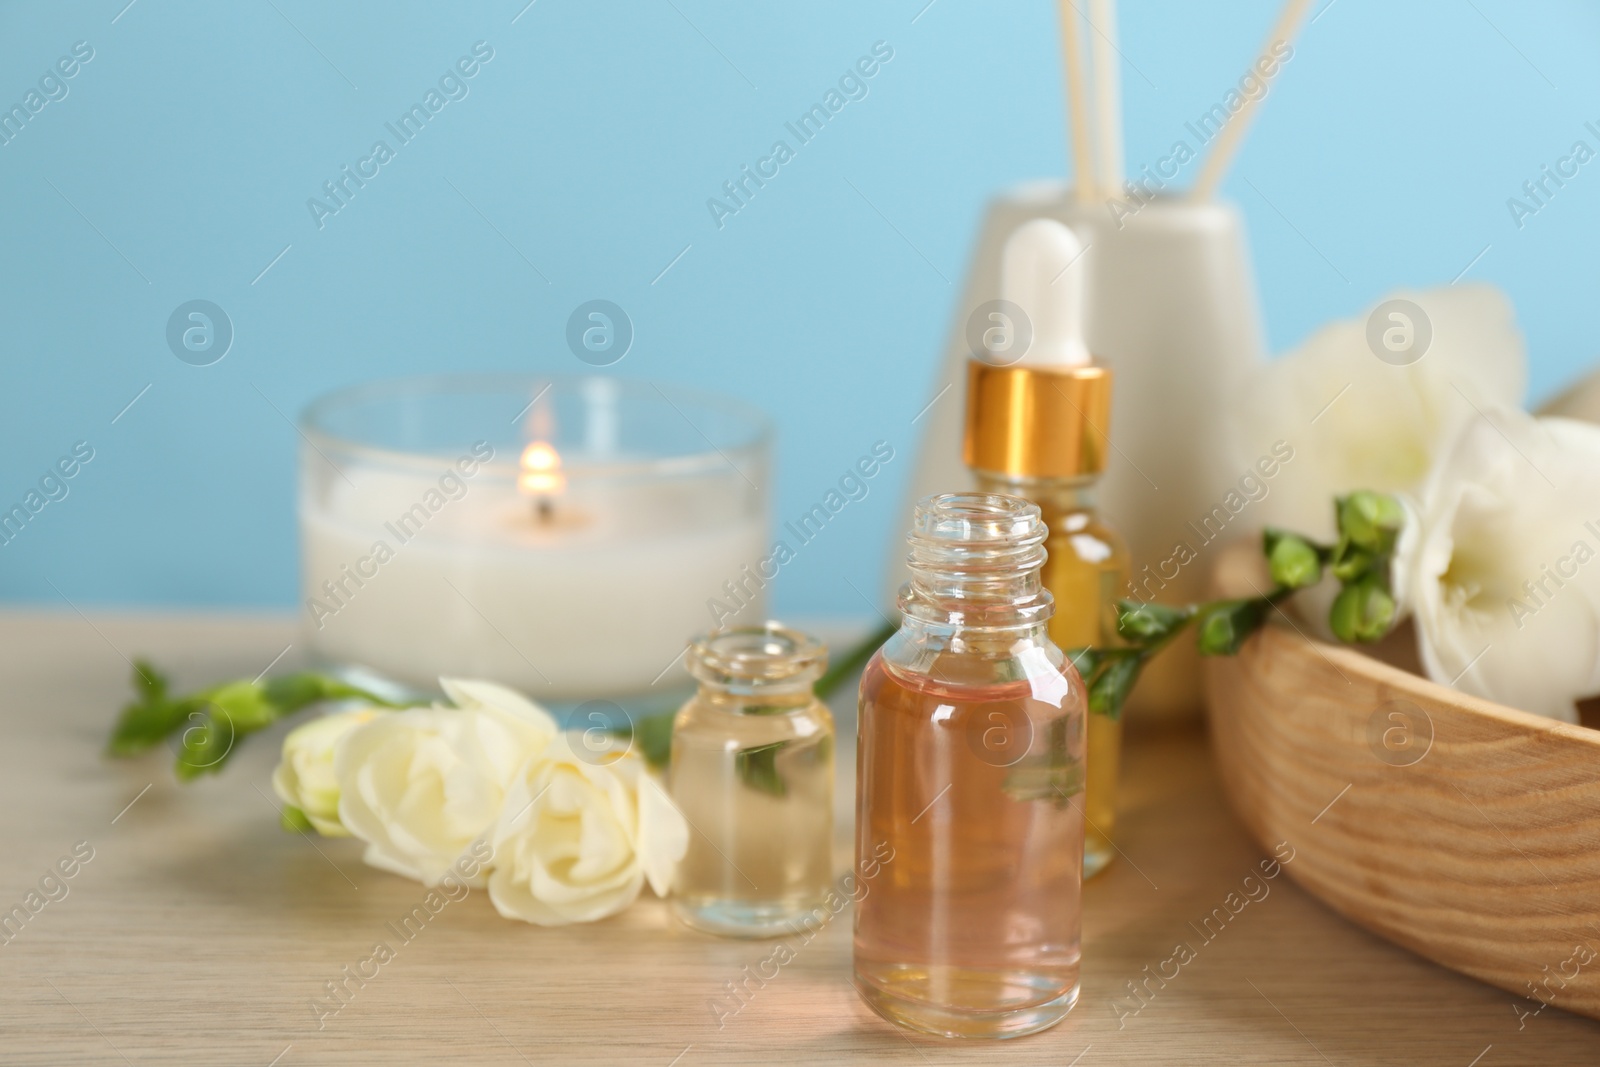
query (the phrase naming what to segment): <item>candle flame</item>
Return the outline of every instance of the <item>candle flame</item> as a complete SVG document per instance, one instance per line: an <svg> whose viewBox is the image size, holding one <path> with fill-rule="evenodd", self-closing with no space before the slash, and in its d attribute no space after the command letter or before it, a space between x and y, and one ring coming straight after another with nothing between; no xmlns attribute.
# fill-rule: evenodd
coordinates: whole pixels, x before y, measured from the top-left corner
<svg viewBox="0 0 1600 1067"><path fill-rule="evenodd" d="M561 459L554 447L544 441L536 441L527 445L521 454L520 463L521 472L518 483L520 491L527 495L537 497L557 494L565 490L566 480L561 468Z"/></svg>

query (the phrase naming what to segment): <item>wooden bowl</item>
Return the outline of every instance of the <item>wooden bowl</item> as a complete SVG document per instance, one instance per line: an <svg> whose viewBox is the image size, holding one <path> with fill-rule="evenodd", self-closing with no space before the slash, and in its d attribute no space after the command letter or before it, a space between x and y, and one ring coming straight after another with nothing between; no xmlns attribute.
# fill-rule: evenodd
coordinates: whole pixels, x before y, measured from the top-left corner
<svg viewBox="0 0 1600 1067"><path fill-rule="evenodd" d="M1560 723L1455 691L1350 647L1333 646L1308 637L1282 615L1233 658L1208 658L1204 675L1214 750L1226 794L1243 824L1265 851L1286 841L1296 852L1284 869L1297 883L1349 920L1441 964L1531 1000L1513 1002L1520 1012L1538 1009L1541 1002L1600 1019L1600 730ZM1217 571L1217 586L1232 596L1264 587L1257 548L1240 546L1224 554ZM1382 652L1402 660L1408 651L1406 633Z"/></svg>

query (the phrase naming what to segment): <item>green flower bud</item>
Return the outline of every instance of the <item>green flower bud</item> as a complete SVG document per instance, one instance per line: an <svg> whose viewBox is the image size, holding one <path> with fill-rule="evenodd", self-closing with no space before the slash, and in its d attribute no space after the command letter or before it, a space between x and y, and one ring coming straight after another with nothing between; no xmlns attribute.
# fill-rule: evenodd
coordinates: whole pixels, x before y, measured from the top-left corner
<svg viewBox="0 0 1600 1067"><path fill-rule="evenodd" d="M1406 517L1399 500L1391 495L1362 490L1336 500L1336 513L1340 535L1357 547L1373 554L1389 554Z"/></svg>
<svg viewBox="0 0 1600 1067"><path fill-rule="evenodd" d="M1341 583L1349 584L1363 577L1373 569L1375 558L1371 552L1355 547L1348 539L1342 538L1336 547L1330 565L1331 572Z"/></svg>
<svg viewBox="0 0 1600 1067"><path fill-rule="evenodd" d="M1271 546L1268 553L1272 580L1282 588L1297 589L1316 584L1321 578L1321 561L1316 549L1307 541L1296 534L1278 533L1271 540Z"/></svg>
<svg viewBox="0 0 1600 1067"><path fill-rule="evenodd" d="M1377 575L1369 574L1358 581L1346 585L1337 596L1330 612L1330 628L1340 640L1348 643L1377 641L1387 634L1394 623L1397 612L1397 603Z"/></svg>
<svg viewBox="0 0 1600 1067"><path fill-rule="evenodd" d="M235 681L213 689L207 695L208 710L221 714L229 720L232 728L247 732L263 728L274 722L279 715L278 709L267 700L262 688L253 682Z"/></svg>

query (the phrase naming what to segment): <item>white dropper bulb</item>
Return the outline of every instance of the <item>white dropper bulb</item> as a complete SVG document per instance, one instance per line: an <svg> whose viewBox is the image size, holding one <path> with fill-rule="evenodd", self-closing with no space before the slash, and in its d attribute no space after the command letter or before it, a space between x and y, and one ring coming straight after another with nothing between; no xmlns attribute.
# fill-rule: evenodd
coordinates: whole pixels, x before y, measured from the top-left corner
<svg viewBox="0 0 1600 1067"><path fill-rule="evenodd" d="M1055 219L1036 218L1019 226L1006 241L1002 254L1001 291L1003 298L1021 308L1031 325L1033 339L1017 365L1070 367L1090 364L1092 358L1084 338L1084 314L1086 281L1084 247L1070 228Z"/></svg>

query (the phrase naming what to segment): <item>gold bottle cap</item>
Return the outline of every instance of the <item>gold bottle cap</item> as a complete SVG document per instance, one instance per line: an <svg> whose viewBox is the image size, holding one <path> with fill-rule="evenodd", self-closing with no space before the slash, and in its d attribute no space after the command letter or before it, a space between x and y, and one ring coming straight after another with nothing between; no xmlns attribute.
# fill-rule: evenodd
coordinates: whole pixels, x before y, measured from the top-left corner
<svg viewBox="0 0 1600 1067"><path fill-rule="evenodd" d="M994 365L980 359L969 360L964 458L968 467L991 474L1035 478L1055 477L1072 478L1098 474L1106 468L1112 377L1110 369L1100 365L1061 366Z"/></svg>

